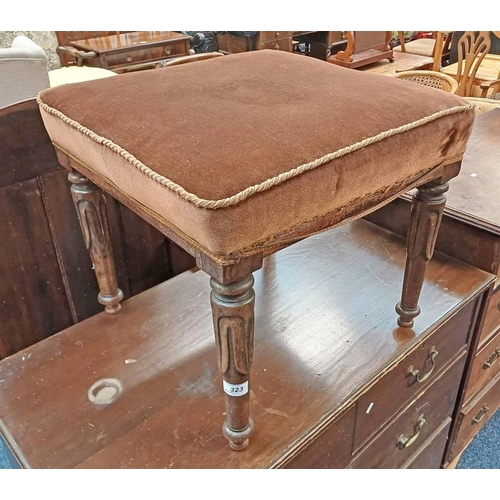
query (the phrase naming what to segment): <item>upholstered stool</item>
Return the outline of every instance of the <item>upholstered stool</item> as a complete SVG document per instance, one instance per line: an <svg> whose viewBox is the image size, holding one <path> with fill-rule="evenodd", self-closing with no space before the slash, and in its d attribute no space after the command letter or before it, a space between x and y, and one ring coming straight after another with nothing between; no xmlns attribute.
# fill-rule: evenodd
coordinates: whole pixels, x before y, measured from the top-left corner
<svg viewBox="0 0 500 500"><path fill-rule="evenodd" d="M104 203L99 187L111 194L196 257L197 265L211 277L213 319L226 403L224 433L233 449L244 449L253 428L249 414L249 381L253 348L254 298L252 273L261 267L264 256L294 241L360 217L380 207L411 188L417 187L408 242L408 257L401 302L397 306L399 326L411 327L419 311L418 302L427 261L431 258L447 190L447 181L458 174L474 118L473 105L453 95L388 77L359 72L300 55L267 50L238 54L181 66L133 73L45 90L37 97L43 118L62 165L67 169L86 242L92 255L101 292L98 298L110 313L118 312L122 295L117 286Z"/></svg>

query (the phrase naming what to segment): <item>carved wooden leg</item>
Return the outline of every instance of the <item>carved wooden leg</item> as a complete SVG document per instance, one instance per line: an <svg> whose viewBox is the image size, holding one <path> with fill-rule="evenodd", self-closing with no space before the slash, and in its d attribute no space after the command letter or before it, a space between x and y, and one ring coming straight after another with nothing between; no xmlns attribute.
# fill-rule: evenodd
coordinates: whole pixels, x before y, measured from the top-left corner
<svg viewBox="0 0 500 500"><path fill-rule="evenodd" d="M399 315L398 324L405 327L412 327L414 318L420 313L418 302L425 275L427 263L432 257L437 236L446 200L444 194L448 189L448 183L443 183L439 181L433 181L419 187L413 198L407 240L407 256L401 301L396 306L396 310Z"/></svg>
<svg viewBox="0 0 500 500"><path fill-rule="evenodd" d="M99 288L98 301L105 306L105 311L109 314L117 314L121 308L120 302L123 298L123 292L118 288L108 220L106 208L106 202L101 190L86 177L73 170L68 175L68 179L72 183L71 190L73 199L77 212L86 245L91 257Z"/></svg>
<svg viewBox="0 0 500 500"><path fill-rule="evenodd" d="M254 299L255 295L252 287L254 282L253 276L249 275L242 280L225 285L212 278L210 282L212 288L211 301L215 334L218 353L218 361L219 369L223 377L223 388L225 393L226 409L226 417L223 427L223 434L228 440L231 448L235 450L243 450L248 444L248 439L252 431L253 425L249 415L249 376L253 353L254 335Z"/></svg>

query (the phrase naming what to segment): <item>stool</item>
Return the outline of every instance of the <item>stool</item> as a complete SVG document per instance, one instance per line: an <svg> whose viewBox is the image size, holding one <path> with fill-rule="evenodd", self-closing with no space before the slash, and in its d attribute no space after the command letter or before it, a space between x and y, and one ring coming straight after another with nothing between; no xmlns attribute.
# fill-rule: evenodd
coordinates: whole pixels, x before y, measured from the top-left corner
<svg viewBox="0 0 500 500"><path fill-rule="evenodd" d="M253 426L249 412L249 378L253 354L254 316L253 272L261 267L264 256L298 240L364 216L416 186L407 246L408 253L401 300L396 307L399 326L410 328L419 312L418 303L426 266L432 255L449 180L458 174L474 118L474 106L456 96L408 82L347 69L312 58L275 51L265 50L232 55L206 61L62 86L41 92L37 98L45 125L54 144L61 164L70 171L71 188L87 246L93 259L100 289L99 300L110 314L119 312L122 294L117 285L102 189L114 196L194 256L198 266L210 276L213 322L226 405L223 432L234 450L246 448Z"/></svg>

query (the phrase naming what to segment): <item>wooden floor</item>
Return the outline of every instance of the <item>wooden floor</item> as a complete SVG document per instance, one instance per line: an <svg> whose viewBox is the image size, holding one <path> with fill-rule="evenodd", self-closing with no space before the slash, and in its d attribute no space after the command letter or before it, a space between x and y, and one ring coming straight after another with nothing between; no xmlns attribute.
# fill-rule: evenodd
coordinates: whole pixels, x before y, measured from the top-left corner
<svg viewBox="0 0 500 500"><path fill-rule="evenodd" d="M394 58L394 62L391 63L389 60L385 59L359 68L358 70L388 76L393 76L399 72L419 69L422 70L427 70L431 69L433 62L433 58L418 55L405 53L395 51L393 52Z"/></svg>

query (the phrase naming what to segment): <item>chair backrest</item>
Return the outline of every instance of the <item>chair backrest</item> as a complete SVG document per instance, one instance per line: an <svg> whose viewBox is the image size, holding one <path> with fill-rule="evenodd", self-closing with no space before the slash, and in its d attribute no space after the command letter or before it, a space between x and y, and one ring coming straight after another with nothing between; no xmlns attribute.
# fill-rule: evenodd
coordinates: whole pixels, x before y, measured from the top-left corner
<svg viewBox="0 0 500 500"><path fill-rule="evenodd" d="M5 48L0 48L0 109L18 102L36 97L39 91L49 87L48 68L47 57L43 49L29 38L23 35L19 35L12 42L11 47Z"/></svg>
<svg viewBox="0 0 500 500"><path fill-rule="evenodd" d="M193 62L205 60L220 57L225 55L220 52L210 52L208 53L202 53L183 56L164 61L158 62L157 68L176 66Z"/></svg>
<svg viewBox="0 0 500 500"><path fill-rule="evenodd" d="M453 31L430 31L427 36L407 42L405 40L403 31L397 31L400 44L400 51L421 55L425 55L433 58L434 62L432 68L433 71L439 71L443 62L444 61L449 59L453 35Z"/></svg>
<svg viewBox="0 0 500 500"><path fill-rule="evenodd" d="M458 41L457 48L458 56L457 73L456 78L459 84L456 94L461 96L468 97L472 95L472 90L476 74L479 67L484 58L491 48L490 31L465 31Z"/></svg>

